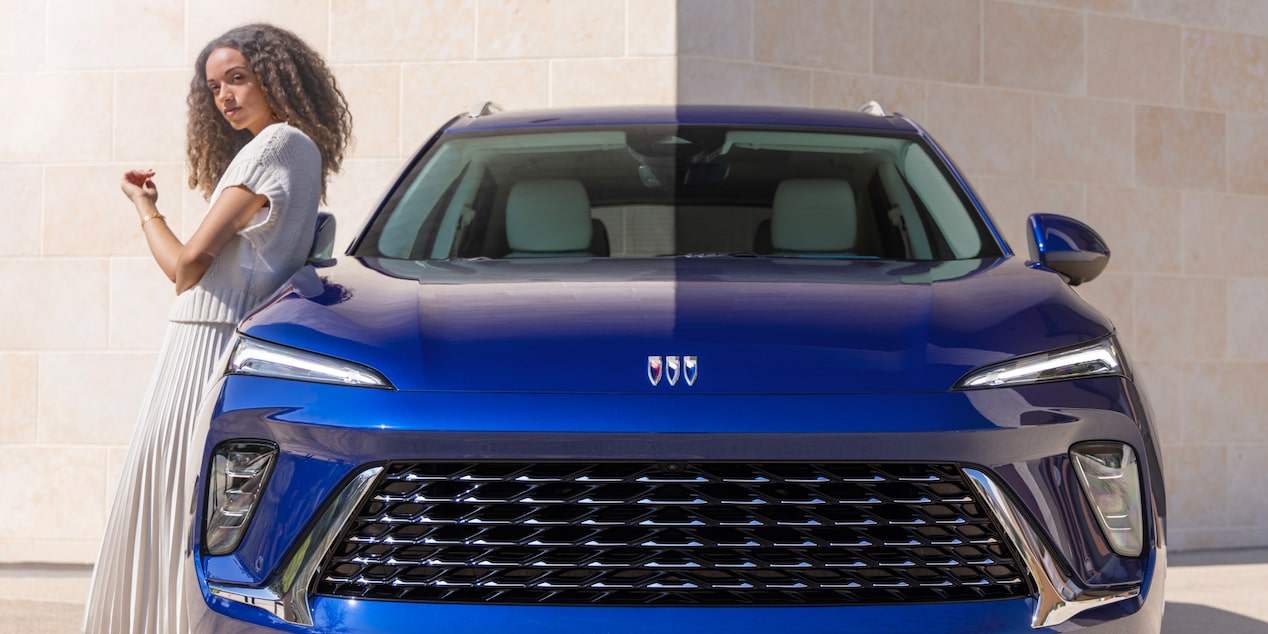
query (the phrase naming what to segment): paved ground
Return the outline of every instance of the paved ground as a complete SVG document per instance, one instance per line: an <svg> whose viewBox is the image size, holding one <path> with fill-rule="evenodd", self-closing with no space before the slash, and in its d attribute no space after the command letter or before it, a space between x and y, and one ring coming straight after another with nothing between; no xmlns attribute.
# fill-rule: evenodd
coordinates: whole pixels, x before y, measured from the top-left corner
<svg viewBox="0 0 1268 634"><path fill-rule="evenodd" d="M1268 634L1268 549L1171 554L1168 574L1167 603L1162 634ZM78 632L84 599L87 593L89 569L80 566L43 567L0 565L0 631L16 633L67 634Z"/></svg>

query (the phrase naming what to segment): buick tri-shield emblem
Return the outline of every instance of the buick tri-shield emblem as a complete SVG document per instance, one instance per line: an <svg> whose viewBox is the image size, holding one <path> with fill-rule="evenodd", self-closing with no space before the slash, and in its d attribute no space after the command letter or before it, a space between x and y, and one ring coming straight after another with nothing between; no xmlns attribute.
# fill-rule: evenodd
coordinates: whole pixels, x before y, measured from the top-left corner
<svg viewBox="0 0 1268 634"><path fill-rule="evenodd" d="M666 378L669 385L674 386L681 380L685 381L688 386L693 386L698 376L698 356L681 356L671 355L665 357L654 355L648 357L647 372L648 378L653 386L658 386L662 378Z"/></svg>
<svg viewBox="0 0 1268 634"><path fill-rule="evenodd" d="M648 359L647 371L649 380L653 386L657 386L662 378L663 372L662 358L659 356L649 356Z"/></svg>

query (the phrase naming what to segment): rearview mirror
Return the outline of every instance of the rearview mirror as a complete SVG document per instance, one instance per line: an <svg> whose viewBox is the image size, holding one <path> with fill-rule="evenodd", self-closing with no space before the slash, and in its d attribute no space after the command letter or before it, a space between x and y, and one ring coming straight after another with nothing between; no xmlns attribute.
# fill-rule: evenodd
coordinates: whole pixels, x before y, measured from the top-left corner
<svg viewBox="0 0 1268 634"><path fill-rule="evenodd" d="M1029 228L1028 237L1031 266L1051 270L1063 276L1070 285L1075 286L1095 279L1105 268L1109 260L1110 252L1101 236L1089 226L1075 219L1055 214L1033 214L1028 218Z"/></svg>

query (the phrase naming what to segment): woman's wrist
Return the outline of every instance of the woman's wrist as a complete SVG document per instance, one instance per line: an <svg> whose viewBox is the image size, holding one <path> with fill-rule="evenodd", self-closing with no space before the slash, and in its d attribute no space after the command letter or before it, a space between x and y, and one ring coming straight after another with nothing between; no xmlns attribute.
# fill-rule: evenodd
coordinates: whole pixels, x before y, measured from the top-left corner
<svg viewBox="0 0 1268 634"><path fill-rule="evenodd" d="M145 226L151 221L156 220L165 221L165 216L156 210L153 211L153 212L144 216L140 221L141 227L144 231Z"/></svg>
<svg viewBox="0 0 1268 634"><path fill-rule="evenodd" d="M153 201L143 196L138 196L132 200L139 218L143 218L152 214L159 213L157 207Z"/></svg>
<svg viewBox="0 0 1268 634"><path fill-rule="evenodd" d="M165 221L165 217L157 208L153 201L143 196L139 196L133 200L138 216L142 230L153 221L157 220L161 220Z"/></svg>

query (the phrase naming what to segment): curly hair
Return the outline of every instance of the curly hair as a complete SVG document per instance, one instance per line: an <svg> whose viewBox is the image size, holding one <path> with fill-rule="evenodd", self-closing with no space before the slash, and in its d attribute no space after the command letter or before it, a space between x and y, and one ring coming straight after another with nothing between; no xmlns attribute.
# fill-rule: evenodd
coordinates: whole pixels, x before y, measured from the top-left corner
<svg viewBox="0 0 1268 634"><path fill-rule="evenodd" d="M324 202L328 175L338 171L351 140L352 117L346 100L329 68L318 53L292 32L269 24L251 24L232 29L207 44L197 58L188 96L187 153L190 187L201 191L209 199L220 177L238 151L250 141L252 134L246 130L234 130L217 108L213 94L207 87L206 63L212 52L220 48L234 48L246 58L276 116L304 132L319 148L322 160L321 197Z"/></svg>

